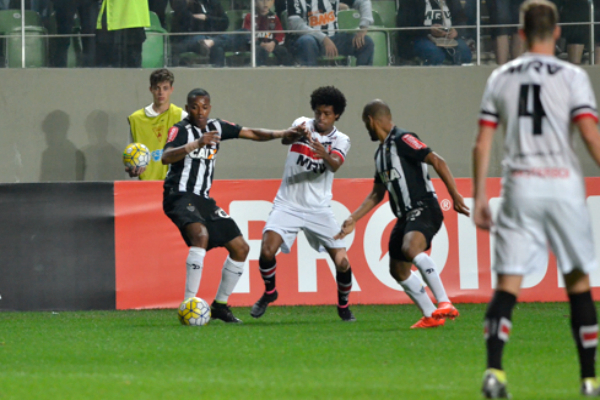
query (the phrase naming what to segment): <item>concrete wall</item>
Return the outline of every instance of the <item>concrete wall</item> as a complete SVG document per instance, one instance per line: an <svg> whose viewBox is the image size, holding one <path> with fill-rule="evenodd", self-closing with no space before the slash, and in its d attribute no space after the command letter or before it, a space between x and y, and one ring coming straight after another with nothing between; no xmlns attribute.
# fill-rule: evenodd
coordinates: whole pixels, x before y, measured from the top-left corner
<svg viewBox="0 0 600 400"><path fill-rule="evenodd" d="M176 78L173 102L183 107L187 92L194 87L206 88L211 94L213 107L211 115L247 126L285 129L296 117L312 115L309 103L310 92L320 85L335 85L344 92L348 100L348 108L336 126L351 137L352 149L345 165L336 175L342 178L369 177L373 175L373 154L377 144L370 142L360 118L363 105L373 98L381 98L391 106L394 120L398 126L418 133L423 140L446 159L457 177L470 177L470 153L475 131L479 104L485 82L492 70L488 67L398 68L280 69L276 68L242 69L173 69ZM2 126L0 136L0 182L91 181L125 179L121 162L121 153L128 141L127 115L151 102L151 96L148 90L150 70L106 70L90 69L68 70L26 70L4 69L0 71L0 119ZM217 179L256 179L281 177L286 148L275 142L263 143L237 140L225 142L220 152L215 175ZM587 176L598 176L598 170L579 142L578 148ZM490 176L498 176L500 172L501 138L497 135ZM600 68L588 68L596 93L600 93Z"/></svg>

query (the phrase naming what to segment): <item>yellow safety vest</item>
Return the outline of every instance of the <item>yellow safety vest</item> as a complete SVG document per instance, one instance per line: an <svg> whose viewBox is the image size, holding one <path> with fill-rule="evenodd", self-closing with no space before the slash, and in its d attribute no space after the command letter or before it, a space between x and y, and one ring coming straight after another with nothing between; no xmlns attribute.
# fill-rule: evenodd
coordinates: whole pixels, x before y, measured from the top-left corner
<svg viewBox="0 0 600 400"><path fill-rule="evenodd" d="M150 21L148 0L103 0L97 23L97 29L102 29L102 18L105 11L107 16L107 31L131 28L150 27Z"/></svg>
<svg viewBox="0 0 600 400"><path fill-rule="evenodd" d="M175 124L181 121L182 117L182 109L172 104L169 109L156 117L148 117L144 108L135 112L128 117L133 141L137 143L142 143L147 146L151 153L151 159L145 171L140 177L141 180L164 180L168 170L168 165L163 165L161 161L162 152L167 140L168 134L168 130Z"/></svg>

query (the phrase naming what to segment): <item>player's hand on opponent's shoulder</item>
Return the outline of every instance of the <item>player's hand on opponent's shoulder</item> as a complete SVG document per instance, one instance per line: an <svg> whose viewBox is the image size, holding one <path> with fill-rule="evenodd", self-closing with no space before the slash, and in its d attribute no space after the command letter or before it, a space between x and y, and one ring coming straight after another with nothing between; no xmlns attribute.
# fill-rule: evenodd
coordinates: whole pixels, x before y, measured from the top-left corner
<svg viewBox="0 0 600 400"><path fill-rule="evenodd" d="M146 169L146 167L137 167L127 166L124 171L128 173L130 177L139 177Z"/></svg>
<svg viewBox="0 0 600 400"><path fill-rule="evenodd" d="M352 217L348 217L343 223L339 233L334 236L334 240L342 239L353 231L355 227L355 223L356 223Z"/></svg>
<svg viewBox="0 0 600 400"><path fill-rule="evenodd" d="M475 202L473 214L473 219L475 224L478 228L486 230L490 230L493 224L492 219L491 210L486 200L478 201Z"/></svg>
<svg viewBox="0 0 600 400"><path fill-rule="evenodd" d="M456 193L453 197L454 209L457 212L463 214L467 216L470 216L470 211L469 207L465 205L464 199L460 194Z"/></svg>

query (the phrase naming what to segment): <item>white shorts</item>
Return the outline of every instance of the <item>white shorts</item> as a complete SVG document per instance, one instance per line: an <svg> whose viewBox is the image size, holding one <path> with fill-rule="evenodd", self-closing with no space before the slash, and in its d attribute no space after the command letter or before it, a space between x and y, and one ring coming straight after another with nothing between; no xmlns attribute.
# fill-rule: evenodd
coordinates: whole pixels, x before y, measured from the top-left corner
<svg viewBox="0 0 600 400"><path fill-rule="evenodd" d="M311 247L318 251L323 252L327 249L340 248L346 248L345 243L342 239L336 240L332 238L340 231L340 227L335 218L331 209L327 209L323 211L317 211L309 213L297 212L280 208L274 207L270 214L263 231L273 231L279 234L283 238L283 243L280 250L284 253L289 253L299 231L303 230L306 237Z"/></svg>
<svg viewBox="0 0 600 400"><path fill-rule="evenodd" d="M565 275L577 269L587 274L597 267L595 258L590 216L585 202L581 200L516 198L506 199L502 201L495 226L495 260L493 268L497 273L505 274L526 275L546 267L548 260L548 244L556 257L559 270Z"/></svg>

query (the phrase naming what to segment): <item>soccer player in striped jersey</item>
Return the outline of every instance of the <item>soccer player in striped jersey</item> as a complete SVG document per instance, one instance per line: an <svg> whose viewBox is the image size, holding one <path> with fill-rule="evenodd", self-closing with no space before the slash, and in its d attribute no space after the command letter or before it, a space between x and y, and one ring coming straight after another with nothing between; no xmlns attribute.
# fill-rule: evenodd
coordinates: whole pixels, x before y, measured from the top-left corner
<svg viewBox="0 0 600 400"><path fill-rule="evenodd" d="M478 134L473 152L474 223L481 229L489 230L492 226L492 218L486 194L486 179L493 136L499 123L503 126L504 146L502 204L495 222L495 259L493 268L497 275L497 286L486 311L484 332L487 350L487 369L484 375L482 391L486 398L508 398L506 375L501 364L504 345L508 340L512 325L511 318L524 276L538 271L548 264L548 243L556 257L558 268L562 272L571 308L571 327L578 351L580 365L581 393L588 396L600 396L600 389L595 372L595 359L598 336L597 316L590 289L589 272L596 268L590 217L585 201L585 187L579 162L573 150L573 128L577 127L593 159L600 165L600 139L595 97L587 74L581 68L554 58L555 44L561 33L555 4L545 0L530 0L521 5L519 34L527 42L528 52L495 70L488 79L481 105Z"/></svg>
<svg viewBox="0 0 600 400"><path fill-rule="evenodd" d="M348 322L356 320L349 308L349 296L352 285L352 273L347 255L344 241L333 239L339 228L330 206L334 174L343 164L350 148L350 139L333 125L345 111L346 99L342 92L332 86L318 87L311 95L311 107L314 113L314 118L301 117L295 120L293 126L305 126L309 134L296 140L284 140L282 144L290 144L281 185L276 196L272 211L264 228L259 261L260 272L265 284L265 292L252 308L251 315L255 318L261 317L265 312L269 304L277 299L278 293L275 286L276 254L280 248L285 253L289 253L299 230L303 230L310 245L317 251L327 251L336 266L337 298L337 311L340 318Z"/></svg>
<svg viewBox="0 0 600 400"><path fill-rule="evenodd" d="M434 152L413 133L402 130L394 125L389 106L381 100L373 100L364 107L362 117L372 141L379 141L380 145L375 154L376 171L373 188L362 204L345 220L339 233L335 238L343 238L354 230L356 222L382 201L387 190L389 194L391 210L398 219L389 239L390 273L420 309L424 316L410 328L430 328L444 325L446 318L456 318L459 314L448 298L434 262L425 251L429 249L433 238L442 225L443 215L427 170L429 164L433 167L444 183L453 201L455 211L469 216L469 210L458 191L453 177L444 159ZM437 309L426 292L422 282L411 270L413 263L417 267L439 303Z"/></svg>
<svg viewBox="0 0 600 400"><path fill-rule="evenodd" d="M209 195L214 173L215 164L221 141L238 138L259 141L264 141L280 138L293 141L306 133L303 126L277 131L244 127L217 119L210 119L211 101L209 93L202 89L194 89L188 94L186 109L189 115L170 129L162 157L162 163L170 165L164 185L163 209L165 213L179 229L189 249L186 265L186 279L184 300L196 296L200 283L205 254L210 249L216 247L225 247L229 253L222 270L222 278L214 301L211 306L212 318L217 318L226 322L237 323L243 322L234 316L227 304L228 299L243 272L243 267L249 251L249 247L236 224L231 218Z"/></svg>

